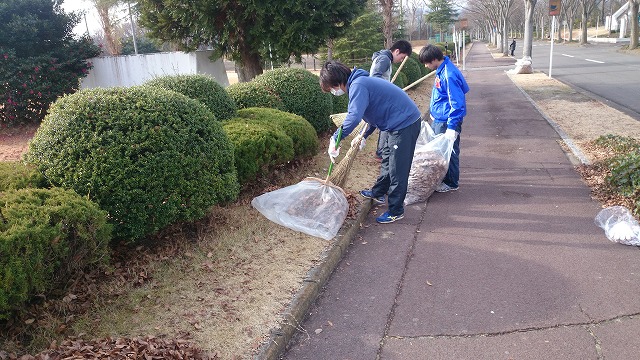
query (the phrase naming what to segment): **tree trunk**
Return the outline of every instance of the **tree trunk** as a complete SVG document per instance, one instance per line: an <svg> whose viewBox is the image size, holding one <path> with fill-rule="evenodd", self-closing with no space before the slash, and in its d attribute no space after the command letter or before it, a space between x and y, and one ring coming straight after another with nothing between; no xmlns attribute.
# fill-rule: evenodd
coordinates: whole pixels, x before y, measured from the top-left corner
<svg viewBox="0 0 640 360"><path fill-rule="evenodd" d="M393 10L394 0L379 0L381 6L383 11L383 32L385 40L385 48L390 48L393 43Z"/></svg>
<svg viewBox="0 0 640 360"><path fill-rule="evenodd" d="M115 56L120 54L120 47L114 36L114 33L110 17L109 16L109 7L105 6L96 6L99 17L101 21L104 34L105 46L108 53Z"/></svg>
<svg viewBox="0 0 640 360"><path fill-rule="evenodd" d="M334 39L330 39L328 40L327 41L327 61L332 61L333 59L333 51Z"/></svg>
<svg viewBox="0 0 640 360"><path fill-rule="evenodd" d="M533 29L534 17L534 9L536 4L536 0L525 0L525 24L524 28L523 51L523 57L531 57L532 55Z"/></svg>
<svg viewBox="0 0 640 360"><path fill-rule="evenodd" d="M581 29L580 44L582 45L587 44L587 27L588 15L586 10L586 6L583 6L583 9L581 18L582 22L581 25Z"/></svg>
<svg viewBox="0 0 640 360"><path fill-rule="evenodd" d="M258 75L262 74L263 70L260 57L258 53L246 50L241 51L241 55L242 59L240 63L237 68L239 82L246 82L250 81Z"/></svg>
<svg viewBox="0 0 640 360"><path fill-rule="evenodd" d="M639 27L637 19L638 19L639 6L640 4L637 0L629 0L630 16L631 21L630 22L630 42L629 49L634 49L638 48Z"/></svg>

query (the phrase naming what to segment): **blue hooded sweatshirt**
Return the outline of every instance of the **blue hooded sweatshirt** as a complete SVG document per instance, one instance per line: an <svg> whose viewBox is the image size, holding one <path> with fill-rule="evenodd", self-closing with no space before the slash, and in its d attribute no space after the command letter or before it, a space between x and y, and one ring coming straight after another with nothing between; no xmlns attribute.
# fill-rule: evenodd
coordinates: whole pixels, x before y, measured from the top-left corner
<svg viewBox="0 0 640 360"><path fill-rule="evenodd" d="M436 70L435 79L430 102L430 116L437 122L447 122L447 128L458 131L461 124L466 113L466 101L465 94L469 91L469 87L461 72L449 59L446 55L444 60Z"/></svg>
<svg viewBox="0 0 640 360"><path fill-rule="evenodd" d="M367 71L355 68L351 73L347 81L346 87L349 98L348 113L342 126L342 138L346 138L357 126L363 118L370 125L364 135L365 139L369 136L378 128L383 131L397 131L409 126L419 119L421 115L419 109L410 97L399 87L381 78L370 77ZM334 138L338 135L336 130Z"/></svg>

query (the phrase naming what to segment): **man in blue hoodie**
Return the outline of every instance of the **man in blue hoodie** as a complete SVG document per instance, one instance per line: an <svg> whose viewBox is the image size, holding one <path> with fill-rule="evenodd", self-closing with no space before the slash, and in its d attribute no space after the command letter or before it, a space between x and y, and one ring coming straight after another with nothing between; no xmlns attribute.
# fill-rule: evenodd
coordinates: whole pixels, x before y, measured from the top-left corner
<svg viewBox="0 0 640 360"><path fill-rule="evenodd" d="M367 71L355 68L353 71L339 62L331 61L324 64L320 72L320 85L322 90L338 96L348 93L348 113L341 127L342 138L346 138L355 129L362 119L369 125L364 134L365 140L377 129L388 132L388 138L383 148L380 175L370 190L362 190L359 194L378 203L384 203L384 196L388 194L388 210L375 220L380 223L390 223L404 218L404 208L403 204L407 191L408 179L416 143L421 125L420 111L411 98L401 89L388 81L374 77L370 77ZM339 154L340 148L335 147L339 128L331 137L328 152L333 162Z"/></svg>
<svg viewBox="0 0 640 360"><path fill-rule="evenodd" d="M445 133L443 135L454 142L453 149L450 160L448 171L443 181L434 191L439 192L456 191L459 187L459 175L460 135L463 118L466 114L466 99L465 94L469 91L469 87L461 72L437 46L430 44L422 48L419 54L419 61L430 69L436 71L434 84L430 102L430 115L433 120L431 126L435 134Z"/></svg>
<svg viewBox="0 0 640 360"><path fill-rule="evenodd" d="M398 40L388 50L384 49L373 53L372 58L372 64L369 72L369 76L381 78L391 82L392 63L400 63L408 56L412 53L412 46L407 40ZM388 134L382 131L380 131L377 147L376 156L380 159L382 158L381 153Z"/></svg>

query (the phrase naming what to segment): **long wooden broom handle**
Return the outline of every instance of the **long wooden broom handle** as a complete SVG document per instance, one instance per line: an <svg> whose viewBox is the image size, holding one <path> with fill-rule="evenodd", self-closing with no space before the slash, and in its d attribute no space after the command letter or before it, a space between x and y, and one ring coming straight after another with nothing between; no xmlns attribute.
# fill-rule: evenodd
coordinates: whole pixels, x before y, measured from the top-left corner
<svg viewBox="0 0 640 360"><path fill-rule="evenodd" d="M409 57L410 56L406 56L396 72L391 81L393 83L396 79L398 75L403 67L405 63Z"/></svg>

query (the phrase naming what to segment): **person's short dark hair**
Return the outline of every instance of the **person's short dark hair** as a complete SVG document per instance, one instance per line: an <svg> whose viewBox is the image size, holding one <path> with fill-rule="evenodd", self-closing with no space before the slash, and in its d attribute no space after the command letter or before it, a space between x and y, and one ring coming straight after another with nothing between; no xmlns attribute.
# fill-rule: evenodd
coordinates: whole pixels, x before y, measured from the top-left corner
<svg viewBox="0 0 640 360"><path fill-rule="evenodd" d="M327 61L320 70L319 81L321 89L325 92L329 92L331 88L333 88L342 85L346 85L348 79L351 73L351 71L348 67L341 63L336 61Z"/></svg>
<svg viewBox="0 0 640 360"><path fill-rule="evenodd" d="M404 54L409 55L412 53L412 47L410 43L408 41L404 40L398 40L393 44L389 50L393 52L394 50L398 49L400 53Z"/></svg>
<svg viewBox="0 0 640 360"><path fill-rule="evenodd" d="M428 44L422 48L419 54L419 61L423 64L427 64L435 60L443 60L444 56L442 50L436 46L432 44Z"/></svg>

